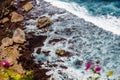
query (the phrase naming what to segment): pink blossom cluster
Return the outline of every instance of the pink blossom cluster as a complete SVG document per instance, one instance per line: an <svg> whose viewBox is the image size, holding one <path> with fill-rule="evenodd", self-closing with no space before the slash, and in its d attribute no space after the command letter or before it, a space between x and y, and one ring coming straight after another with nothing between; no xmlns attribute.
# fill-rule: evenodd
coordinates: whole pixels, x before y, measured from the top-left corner
<svg viewBox="0 0 120 80"><path fill-rule="evenodd" d="M92 68L92 62L88 62L87 61L85 70L88 70ZM101 67L98 65L96 66L94 66L94 70L97 74L98 73L101 71Z"/></svg>
<svg viewBox="0 0 120 80"><path fill-rule="evenodd" d="M8 61L0 61L0 68L1 66L8 67L10 66L10 62Z"/></svg>

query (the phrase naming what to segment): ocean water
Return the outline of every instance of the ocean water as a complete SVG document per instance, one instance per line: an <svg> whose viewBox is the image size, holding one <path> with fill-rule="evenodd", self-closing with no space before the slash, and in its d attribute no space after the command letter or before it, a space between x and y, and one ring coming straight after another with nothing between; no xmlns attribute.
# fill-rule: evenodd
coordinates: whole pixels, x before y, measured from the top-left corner
<svg viewBox="0 0 120 80"><path fill-rule="evenodd" d="M51 3L51 4L60 8L63 8L72 13L76 15L81 18L83 18L87 21L91 22L99 27L104 29L105 30L113 32L115 34L116 34L120 35L120 11L119 4L120 6L120 1L114 0L116 1L108 0L104 0L106 1L100 0L46 0L46 1Z"/></svg>
<svg viewBox="0 0 120 80"><path fill-rule="evenodd" d="M80 1L72 0L36 0L37 5L29 12L34 16L36 16L36 18L27 21L26 30L25 28L26 33L33 32L34 32L36 36L43 35L47 36L47 38L44 43L44 46L40 47L35 47L33 54L34 58L35 56L35 61L40 61L43 63L42 68L49 69L51 70L45 74L50 75L51 75L57 80L88 80L87 78L90 76L98 76L102 77L98 80L107 80L106 73L111 70L115 73L111 77L110 75L110 80L119 80L117 76L120 76L120 23L119 14L112 14L110 13L114 11L109 12L99 11L100 12L94 11L95 6L97 11L97 4L93 5L94 4L89 2L94 1L92 2L97 3L101 5L103 4L104 5L109 3L120 2L116 0L112 1L105 1L95 0L90 0L92 1L87 0L78 0ZM46 16L50 18L53 22L52 23L49 27L48 31L45 31L36 27L36 20L42 16ZM85 66L86 62L90 61L94 64L98 59L100 61L100 65L102 69L99 76L91 72L91 70L85 71ZM62 49L71 53L71 57L61 57L55 54L56 49ZM36 51L39 49L37 48L41 48L41 54L37 54ZM49 56L45 56L44 52L46 52L49 51ZM52 64L57 64L58 66L57 67L51 66L53 67L49 67L49 65L54 65ZM64 69L59 66L66 66L67 68L68 69ZM58 39L61 41L56 42L55 43L54 39ZM78 65L79 62L83 62L82 65ZM50 44L50 41L54 41L52 42ZM93 10L90 10L90 8L93 9ZM49 63L46 62L49 61ZM62 60L61 62L59 61Z"/></svg>
<svg viewBox="0 0 120 80"><path fill-rule="evenodd" d="M63 1L70 3L68 2L74 2L81 6L84 6L89 12L91 14L94 16L98 16L105 15L103 16L108 15L119 17L120 17L120 1L118 0L60 0Z"/></svg>

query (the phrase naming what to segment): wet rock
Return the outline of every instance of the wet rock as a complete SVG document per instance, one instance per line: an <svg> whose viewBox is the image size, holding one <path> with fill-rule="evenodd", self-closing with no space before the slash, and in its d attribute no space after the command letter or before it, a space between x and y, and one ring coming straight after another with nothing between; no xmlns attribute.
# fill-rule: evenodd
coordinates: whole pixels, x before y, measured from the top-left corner
<svg viewBox="0 0 120 80"><path fill-rule="evenodd" d="M41 52L45 54L45 56L49 56L50 51L43 51Z"/></svg>
<svg viewBox="0 0 120 80"><path fill-rule="evenodd" d="M61 68L65 69L69 68L68 67L61 65L60 66Z"/></svg>
<svg viewBox="0 0 120 80"><path fill-rule="evenodd" d="M15 43L23 43L27 40L25 40L25 35L24 31L19 28L17 28L14 33L12 38Z"/></svg>
<svg viewBox="0 0 120 80"><path fill-rule="evenodd" d="M3 22L3 24L9 21L9 18L5 17L7 18L3 18L1 21L2 24Z"/></svg>
<svg viewBox="0 0 120 80"><path fill-rule="evenodd" d="M19 22L23 21L24 17L20 14L19 14L16 12L12 12L11 15L11 22Z"/></svg>
<svg viewBox="0 0 120 80"><path fill-rule="evenodd" d="M56 54L57 54L61 56L63 56L65 54L65 50L63 50L58 49L56 50Z"/></svg>
<svg viewBox="0 0 120 80"><path fill-rule="evenodd" d="M50 25L52 21L48 18L44 16L45 17L41 17L41 18L37 20L37 24L38 28L42 28L46 27Z"/></svg>
<svg viewBox="0 0 120 80"><path fill-rule="evenodd" d="M9 46L13 44L13 40L11 38L7 37L5 38L3 38L2 41L2 46Z"/></svg>
<svg viewBox="0 0 120 80"><path fill-rule="evenodd" d="M50 80L54 80L56 79L52 77Z"/></svg>
<svg viewBox="0 0 120 80"><path fill-rule="evenodd" d="M24 11L28 11L32 9L33 7L33 6L32 2L28 2L24 5L22 6L24 7L22 7ZM22 0L22 1L23 1L24 0Z"/></svg>
<svg viewBox="0 0 120 80"><path fill-rule="evenodd" d="M41 48L39 48L36 53L39 54L41 53Z"/></svg>

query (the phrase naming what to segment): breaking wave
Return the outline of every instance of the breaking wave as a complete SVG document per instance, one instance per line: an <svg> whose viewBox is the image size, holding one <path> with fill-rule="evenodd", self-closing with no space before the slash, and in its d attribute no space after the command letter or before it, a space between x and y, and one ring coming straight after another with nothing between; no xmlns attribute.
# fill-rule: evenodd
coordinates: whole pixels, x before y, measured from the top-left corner
<svg viewBox="0 0 120 80"><path fill-rule="evenodd" d="M107 3L103 5L101 5L102 3L97 4L99 3L88 5L88 4L92 2L86 2L91 0L84 1L84 0L81 1L86 3L80 3L81 0L78 0L79 2L76 3L75 1L78 1L76 0L65 0L67 1L63 0L65 1L55 0L44 0L46 1L51 3L51 4L60 8L63 8L72 13L75 15L76 15L81 18L83 18L87 21L91 22L99 27L104 29L105 30L113 32L115 34L120 35L120 19L119 17L120 13L119 15L120 9L119 10L120 5L119 7L116 1L116 5L111 3L108 3L111 5L107 5ZM112 6L114 5L117 7ZM84 6L87 5L89 6ZM111 8L106 8L109 7Z"/></svg>

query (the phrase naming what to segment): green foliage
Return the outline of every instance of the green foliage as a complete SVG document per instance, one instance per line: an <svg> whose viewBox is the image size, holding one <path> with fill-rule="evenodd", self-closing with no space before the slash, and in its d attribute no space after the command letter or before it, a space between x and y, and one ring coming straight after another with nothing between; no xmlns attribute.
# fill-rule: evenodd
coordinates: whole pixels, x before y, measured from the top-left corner
<svg viewBox="0 0 120 80"><path fill-rule="evenodd" d="M27 71L25 76L24 76L19 80L32 80L33 76L32 73L33 75L33 71Z"/></svg>
<svg viewBox="0 0 120 80"><path fill-rule="evenodd" d="M25 75L16 74L16 73L10 70L5 71L7 72L1 72L0 74L0 78L5 78L7 80L32 80L33 76L32 74L34 73L31 71L27 71Z"/></svg>

